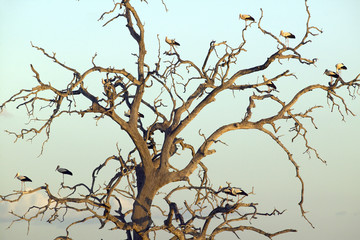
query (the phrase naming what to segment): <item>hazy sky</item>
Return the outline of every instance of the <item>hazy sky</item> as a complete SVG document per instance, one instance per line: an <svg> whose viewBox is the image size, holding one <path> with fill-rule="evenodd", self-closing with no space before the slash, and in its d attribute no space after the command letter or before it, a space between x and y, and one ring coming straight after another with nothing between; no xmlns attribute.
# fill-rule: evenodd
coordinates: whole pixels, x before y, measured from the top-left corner
<svg viewBox="0 0 360 240"><path fill-rule="evenodd" d="M283 235L273 239L326 239L330 240L341 239L353 240L360 239L360 234L357 230L360 223L360 199L359 184L360 159L358 149L360 126L360 97L353 100L345 92L341 92L350 107L357 116L347 116L342 120L336 109L332 112L327 103L325 93L316 91L309 94L297 108L303 110L314 105L325 106L314 113L318 130L307 124L309 141L329 164L325 165L312 154L310 159L304 152L303 142L298 140L291 144L291 136L285 123L283 140L292 151L301 168L301 172L306 185L304 207L316 229L311 228L302 217L298 207L300 184L295 177L295 172L285 153L265 135L255 131L238 131L227 134L220 138L229 146L217 145L217 153L205 159L214 186L224 185L226 180L249 191L254 187L256 195L249 196L246 200L261 203L263 211L271 211L275 207L280 210L287 209L284 215L261 220L265 230L274 231L286 228L297 228L299 233ZM33 87L36 83L29 65L33 64L40 73L43 80L59 88L65 86L70 74L54 64L31 46L30 41L51 53L55 52L59 60L82 72L91 67L91 58L97 53L96 63L104 67L112 66L131 70L136 70L135 59L132 55L137 49L126 28L124 20L118 20L103 28L104 21L97 21L102 13L112 8L112 1L38 0L0 0L0 104L20 89ZM54 190L60 184L61 176L54 171L58 164L73 170L74 176L65 180L72 185L83 179L90 179L90 171L107 157L117 153L116 142L124 148L129 146L127 137L116 125L107 120L102 120L98 124L90 118L66 117L55 122L52 128L50 141L46 144L44 153L39 157L44 134L30 142L23 140L13 143L14 137L7 134L4 130L20 131L28 121L23 109L17 110L14 104L8 106L0 116L0 194L4 195L20 188L20 183L14 179L16 172L29 176L34 181L26 186L34 188L47 182ZM145 24L145 35L148 52L146 60L152 67L158 52L157 33L162 41L165 36L176 39L182 45L177 49L183 58L202 63L211 40L226 41L235 47L241 40L241 32L245 22L238 20L239 13L247 13L258 19L261 7L265 13L261 26L277 35L282 30L289 31L296 35L298 39L289 41L292 46L304 34L306 17L303 0L264 0L244 1L240 0L224 1L200 0L166 1L169 11L165 12L160 0L148 0L151 4L135 4L142 7L138 11ZM276 64L265 72L268 76L274 76L287 69L296 74L299 79L285 79L278 83L279 96L286 100L302 87L318 83L325 84L330 80L323 73L326 68L333 69L336 63L342 62L349 68L341 74L345 81L352 80L360 71L359 16L360 2L356 0L337 1L333 0L308 0L312 17L310 23L325 31L300 51L307 58L319 58L317 66L301 66L295 61L283 61L282 65ZM41 195L25 198L21 203L10 205L0 203L0 239L51 239L63 233L61 223L51 224L35 220L31 227L30 234L26 235L27 223L15 223L11 229L5 230L13 218L7 212L11 209L23 212L26 206L44 201ZM244 112L233 110L237 103L240 108L246 106L247 98L229 92L218 97L212 108L206 109L183 135L196 143L202 139L196 134L200 127L206 135L221 124L243 118ZM258 30L255 24L247 31L247 53L239 60L236 70L263 63L269 55L276 50L276 44ZM114 239L117 233L105 230L99 231L97 221L73 228L71 234L74 239ZM274 111L272 105L258 105L262 115ZM259 235L239 233L241 239L265 239ZM242 81L253 82L261 78L261 73L252 75ZM162 52L169 49L162 43ZM70 219L77 219L75 215Z"/></svg>

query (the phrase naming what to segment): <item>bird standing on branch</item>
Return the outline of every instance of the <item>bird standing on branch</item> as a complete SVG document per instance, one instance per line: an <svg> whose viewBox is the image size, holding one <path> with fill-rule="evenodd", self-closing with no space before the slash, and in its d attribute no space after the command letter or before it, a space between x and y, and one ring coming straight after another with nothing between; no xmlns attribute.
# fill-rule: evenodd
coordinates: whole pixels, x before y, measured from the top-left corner
<svg viewBox="0 0 360 240"><path fill-rule="evenodd" d="M180 46L180 44L179 43L174 40L176 39L168 39L166 35L165 42L168 43L171 47L176 46Z"/></svg>
<svg viewBox="0 0 360 240"><path fill-rule="evenodd" d="M285 39L286 44L287 42L287 47L289 47L289 38L295 39L295 35L293 35L293 34L289 32L285 32L281 30L280 35L284 37Z"/></svg>
<svg viewBox="0 0 360 240"><path fill-rule="evenodd" d="M343 63L339 63L335 65L336 69L336 72L339 76L340 74L340 70L347 70L347 68Z"/></svg>
<svg viewBox="0 0 360 240"><path fill-rule="evenodd" d="M248 194L240 188L236 187L232 187L228 186L229 187L224 187L220 186L218 191L216 193L222 192L228 195L234 196L238 196L238 200L240 196L241 195L248 196Z"/></svg>
<svg viewBox="0 0 360 240"><path fill-rule="evenodd" d="M22 192L22 187L24 184L24 191L26 190L25 187L25 182L32 182L32 180L26 176L21 176L18 172L14 178L16 178L21 181L21 190Z"/></svg>
<svg viewBox="0 0 360 240"><path fill-rule="evenodd" d="M59 168L61 167L58 165L55 171L57 171L61 173L62 173L63 177L63 184L64 182L64 175L66 174L67 175L71 175L72 176L73 175L72 172L67 169L63 168Z"/></svg>
<svg viewBox="0 0 360 240"><path fill-rule="evenodd" d="M277 88L273 82L271 81L268 83L265 84L269 87L268 91L270 91L270 87L276 90ZM266 75L262 75L264 82L268 81L268 79L264 76Z"/></svg>
<svg viewBox="0 0 360 240"><path fill-rule="evenodd" d="M245 25L247 25L247 21L255 22L255 19L249 15L245 14L239 14L239 19L245 20Z"/></svg>
<svg viewBox="0 0 360 240"><path fill-rule="evenodd" d="M339 76L336 72L328 70L327 68L324 73L326 75L331 77L331 81L329 82L330 86L333 82L333 77L335 78L339 78Z"/></svg>

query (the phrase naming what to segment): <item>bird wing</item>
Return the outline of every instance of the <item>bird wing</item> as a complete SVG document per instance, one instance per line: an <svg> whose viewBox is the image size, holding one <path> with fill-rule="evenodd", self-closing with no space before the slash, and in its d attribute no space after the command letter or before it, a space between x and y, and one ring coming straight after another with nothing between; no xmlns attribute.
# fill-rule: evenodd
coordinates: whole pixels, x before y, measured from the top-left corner
<svg viewBox="0 0 360 240"><path fill-rule="evenodd" d="M19 179L24 182L25 181L32 182L32 180L26 176L19 176Z"/></svg>
<svg viewBox="0 0 360 240"><path fill-rule="evenodd" d="M180 45L179 43L174 40L176 39L173 39L172 42L173 45L181 46Z"/></svg>
<svg viewBox="0 0 360 240"><path fill-rule="evenodd" d="M72 175L73 175L72 172L67 169L63 168L59 168L58 171L63 174Z"/></svg>
<svg viewBox="0 0 360 240"><path fill-rule="evenodd" d="M248 15L246 19L251 21L255 21L255 20L252 16Z"/></svg>
<svg viewBox="0 0 360 240"><path fill-rule="evenodd" d="M225 187L227 188L223 188L222 191L223 192L230 195L235 196L237 195L234 193L232 188L230 187Z"/></svg>
<svg viewBox="0 0 360 240"><path fill-rule="evenodd" d="M327 76L338 78L340 76L338 74L332 71L328 70L326 70L325 73Z"/></svg>
<svg viewBox="0 0 360 240"><path fill-rule="evenodd" d="M240 188L234 188L234 193L238 195L244 195L248 196L248 194Z"/></svg>

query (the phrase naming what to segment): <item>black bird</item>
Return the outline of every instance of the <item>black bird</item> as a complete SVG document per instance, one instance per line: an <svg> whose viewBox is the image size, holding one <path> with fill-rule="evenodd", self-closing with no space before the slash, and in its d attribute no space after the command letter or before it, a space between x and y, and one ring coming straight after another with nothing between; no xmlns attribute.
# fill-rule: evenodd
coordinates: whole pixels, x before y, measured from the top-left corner
<svg viewBox="0 0 360 240"><path fill-rule="evenodd" d="M24 191L25 189L25 182L32 182L32 180L26 176L21 176L18 172L14 178L16 178L21 181L21 192L22 190L22 185L24 185Z"/></svg>
<svg viewBox="0 0 360 240"><path fill-rule="evenodd" d="M62 173L63 177L63 183L64 181L64 175L66 174L67 175L71 175L72 176L73 175L72 172L67 169L63 168L59 168L61 167L58 165L55 171L59 171L58 172Z"/></svg>

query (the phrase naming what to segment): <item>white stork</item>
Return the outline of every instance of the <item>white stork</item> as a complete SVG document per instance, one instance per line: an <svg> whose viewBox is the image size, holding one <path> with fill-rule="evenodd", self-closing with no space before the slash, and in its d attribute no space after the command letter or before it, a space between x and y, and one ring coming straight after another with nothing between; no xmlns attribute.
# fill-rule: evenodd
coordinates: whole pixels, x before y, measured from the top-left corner
<svg viewBox="0 0 360 240"><path fill-rule="evenodd" d="M340 75L339 71L342 70L347 70L347 68L343 63L339 63L335 65L336 69L336 73L339 75Z"/></svg>
<svg viewBox="0 0 360 240"><path fill-rule="evenodd" d="M168 43L171 47L176 46L180 46L180 44L179 43L174 40L176 39L168 39L166 35L165 42Z"/></svg>
<svg viewBox="0 0 360 240"><path fill-rule="evenodd" d="M289 46L289 38L295 39L295 35L293 35L293 34L289 32L285 32L281 30L280 35L284 37L285 39L286 44L287 42L287 46Z"/></svg>
<svg viewBox="0 0 360 240"><path fill-rule="evenodd" d="M273 82L271 80L270 82L266 84L269 88L268 91L270 91L270 87L276 90L277 88ZM264 76L266 75L262 75L264 82L268 81L268 79Z"/></svg>
<svg viewBox="0 0 360 240"><path fill-rule="evenodd" d="M222 192L228 195L234 196L238 196L239 199L240 195L248 196L248 194L240 188L236 187L232 187L228 186L229 187L224 187L220 186L218 192L216 193Z"/></svg>
<svg viewBox="0 0 360 240"><path fill-rule="evenodd" d="M327 68L324 73L326 75L331 77L331 81L328 83L331 84L333 83L333 77L335 78L339 78L339 76L336 72L328 70Z"/></svg>
<svg viewBox="0 0 360 240"><path fill-rule="evenodd" d="M245 25L247 25L247 21L255 22L255 19L251 16L247 14L239 14L239 19L245 20Z"/></svg>
<svg viewBox="0 0 360 240"><path fill-rule="evenodd" d="M22 187L24 184L24 190L26 190L25 187L25 182L32 182L32 180L26 176L21 176L18 172L14 178L16 178L21 181L21 190L22 192Z"/></svg>
<svg viewBox="0 0 360 240"><path fill-rule="evenodd" d="M60 168L60 166L58 165L55 171L56 171L60 172L63 176L63 183L64 181L64 175L66 174L67 175L71 175L72 176L73 175L72 172L65 168Z"/></svg>

